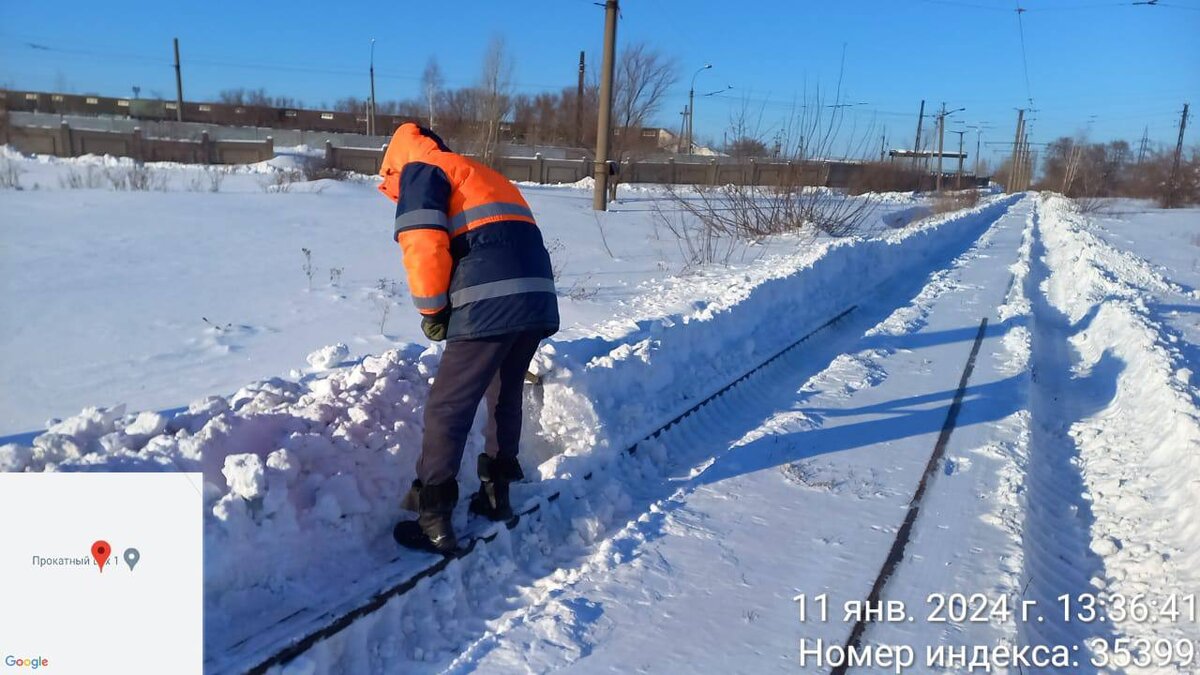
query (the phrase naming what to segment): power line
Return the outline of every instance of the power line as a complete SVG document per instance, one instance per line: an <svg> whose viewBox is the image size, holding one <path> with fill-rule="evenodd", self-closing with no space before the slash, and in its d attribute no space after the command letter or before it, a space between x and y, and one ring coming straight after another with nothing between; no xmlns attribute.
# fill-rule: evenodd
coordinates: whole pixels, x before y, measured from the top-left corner
<svg viewBox="0 0 1200 675"><path fill-rule="evenodd" d="M1027 99L1032 108L1033 102L1029 76L1027 56L1023 28L1023 22L1022 15L1026 10L1020 6L1020 0L1015 0L1018 23L1023 68Z"/></svg>
<svg viewBox="0 0 1200 675"><path fill-rule="evenodd" d="M361 67L335 65L324 67L290 65L286 64L246 60L232 61L201 57L189 59L189 67L207 67L241 69L256 71L271 71L322 74L343 76L348 75L358 76L363 72ZM152 65L173 66L173 61L167 57L99 49L84 49L61 47L35 41L23 41L22 45L0 46L0 48L25 48L47 53L96 58L136 61ZM571 86L568 82L559 83L511 82L513 88L557 89ZM377 71L376 78L409 81L421 81L421 76ZM454 78L446 81L453 84L470 84L469 80Z"/></svg>
<svg viewBox="0 0 1200 675"><path fill-rule="evenodd" d="M1147 6L1194 11L1200 11L1200 7L1169 3L1138 1L1094 3L1071 5L1056 5L1044 7L1029 7L1023 8L1024 11L1037 13L1063 11L1082 11L1100 9L1127 8L1138 6ZM963 8L1002 12L1010 11L1003 7L956 0L920 0L924 3Z"/></svg>

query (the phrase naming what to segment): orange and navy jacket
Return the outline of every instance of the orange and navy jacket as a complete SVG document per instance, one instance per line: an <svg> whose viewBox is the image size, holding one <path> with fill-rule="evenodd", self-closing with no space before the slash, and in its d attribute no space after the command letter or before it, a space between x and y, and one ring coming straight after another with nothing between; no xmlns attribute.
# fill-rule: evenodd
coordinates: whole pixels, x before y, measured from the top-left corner
<svg viewBox="0 0 1200 675"><path fill-rule="evenodd" d="M540 331L547 336L558 330L559 317L550 258L530 208L516 186L499 173L479 163L450 151L436 134L409 122L398 127L386 150L380 171L384 181L378 188L397 204L393 238L400 244L414 303L423 315L433 315L449 308L448 341L471 339L524 331Z"/></svg>

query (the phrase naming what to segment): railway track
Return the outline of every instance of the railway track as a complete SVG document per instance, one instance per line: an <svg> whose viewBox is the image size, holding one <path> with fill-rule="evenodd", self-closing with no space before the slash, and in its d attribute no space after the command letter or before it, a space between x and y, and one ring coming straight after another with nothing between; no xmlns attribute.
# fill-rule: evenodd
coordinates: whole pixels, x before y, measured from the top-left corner
<svg viewBox="0 0 1200 675"><path fill-rule="evenodd" d="M482 548L496 539L502 529L514 530L537 516L543 505L574 497L556 489L533 504L521 510L505 523L484 525L467 536L459 551L453 556L416 556L426 562L415 569L404 564L415 556L407 553L394 558L391 564L401 569L386 578L383 583L362 591L335 607L300 609L259 632L231 645L219 655L209 655L205 664L205 673L265 673L277 666L283 666L322 641L340 633L361 619L380 609L389 602L410 592L423 581L434 578L456 561L469 558ZM859 306L851 305L819 325L664 423L636 443L624 449L623 454L636 455L640 444L653 440L720 398L750 378L854 312ZM273 638L281 633L290 636L282 640ZM589 473L582 477L590 481L593 475Z"/></svg>

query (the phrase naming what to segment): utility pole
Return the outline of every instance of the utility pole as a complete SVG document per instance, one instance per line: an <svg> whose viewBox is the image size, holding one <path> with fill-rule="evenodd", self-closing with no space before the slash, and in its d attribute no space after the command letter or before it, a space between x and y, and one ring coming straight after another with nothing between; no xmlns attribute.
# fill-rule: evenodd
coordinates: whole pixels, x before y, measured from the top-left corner
<svg viewBox="0 0 1200 675"><path fill-rule="evenodd" d="M978 179L980 174L981 160L980 154L981 150L981 145L982 127L976 127L977 135L977 144L975 165L974 172L975 177Z"/></svg>
<svg viewBox="0 0 1200 675"><path fill-rule="evenodd" d="M913 148L913 166L916 167L918 163L918 158L917 154L920 151L923 116L925 101L921 100L920 109L916 131L916 135Z"/></svg>
<svg viewBox="0 0 1200 675"><path fill-rule="evenodd" d="M883 162L885 158L886 148L886 129L882 135L881 133L881 141L880 162Z"/></svg>
<svg viewBox="0 0 1200 675"><path fill-rule="evenodd" d="M576 103L575 138L576 146L582 146L583 142L583 122L582 111L584 91L585 67L585 52L581 50L579 56L578 77Z"/></svg>
<svg viewBox="0 0 1200 675"><path fill-rule="evenodd" d="M1066 170L1064 175L1063 182L1060 192L1065 196L1069 196L1069 192L1075 179L1082 156L1083 145L1072 145Z"/></svg>
<svg viewBox="0 0 1200 675"><path fill-rule="evenodd" d="M963 153L963 140L966 130L952 130L951 133L956 133L960 135L959 144L959 150L958 165L956 179L956 190L961 190L961 181L963 170L963 164L964 160Z"/></svg>
<svg viewBox="0 0 1200 675"><path fill-rule="evenodd" d="M376 135L377 131L376 124L376 107L375 88L373 58L375 41L373 37L370 42L370 65L369 69L370 79L370 98L368 104L368 113L367 117L368 129L368 135Z"/></svg>
<svg viewBox="0 0 1200 675"><path fill-rule="evenodd" d="M1007 186L1009 192L1014 192L1018 191L1016 179L1017 175L1019 159L1018 153L1019 153L1024 124L1024 109L1018 109L1018 115L1016 129L1013 144L1013 149L1010 158L1009 177L1008 175Z"/></svg>
<svg viewBox="0 0 1200 675"><path fill-rule="evenodd" d="M944 101L941 107L941 111L938 115L938 124L937 128L938 138L938 155L937 164L936 191L940 193L942 189L942 165L944 142L944 126L946 114Z"/></svg>
<svg viewBox="0 0 1200 675"><path fill-rule="evenodd" d="M1136 164L1140 166L1143 163L1148 143L1148 125L1145 125L1143 135L1140 142Z"/></svg>
<svg viewBox="0 0 1200 675"><path fill-rule="evenodd" d="M1178 177L1183 146L1184 136L1189 109L1189 105L1184 103L1179 128L1179 133L1171 170L1167 203L1167 208L1173 208L1176 204L1176 194L1178 186Z"/></svg>
<svg viewBox="0 0 1200 675"><path fill-rule="evenodd" d="M601 71L597 148L594 164L594 175L595 181L593 203L593 209L597 211L605 211L607 207L608 179L608 158L610 138L614 62L618 12L618 0L605 0L605 26L604 47Z"/></svg>
<svg viewBox="0 0 1200 675"><path fill-rule="evenodd" d="M686 103L683 110L681 113L681 122L680 133L676 145L676 154L680 154L682 151L684 139L686 134L686 130L688 111ZM727 139L725 143L727 146Z"/></svg>
<svg viewBox="0 0 1200 675"><path fill-rule="evenodd" d="M1028 190L1032 181L1033 156L1028 137L1027 131L1022 138L1022 160L1020 177L1021 179L1022 190ZM1028 126L1028 120L1025 125Z"/></svg>
<svg viewBox="0 0 1200 675"><path fill-rule="evenodd" d="M181 71L179 46L179 42L178 38L174 38L174 67L176 76L177 92L177 121L183 122L183 95Z"/></svg>

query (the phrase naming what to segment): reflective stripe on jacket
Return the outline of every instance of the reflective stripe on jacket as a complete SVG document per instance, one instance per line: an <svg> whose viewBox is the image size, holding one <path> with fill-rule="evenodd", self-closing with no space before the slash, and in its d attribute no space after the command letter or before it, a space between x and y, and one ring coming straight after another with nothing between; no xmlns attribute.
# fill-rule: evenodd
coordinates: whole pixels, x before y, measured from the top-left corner
<svg viewBox="0 0 1200 675"><path fill-rule="evenodd" d="M466 339L536 329L548 336L558 329L559 318L550 260L532 212L518 189L499 173L475 161L449 151L435 135L409 122L397 129L385 153L381 171L384 180L379 189L397 204L393 235L401 247L414 303L422 314L432 315L450 307L449 340Z"/></svg>

